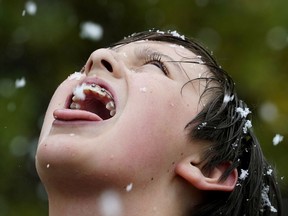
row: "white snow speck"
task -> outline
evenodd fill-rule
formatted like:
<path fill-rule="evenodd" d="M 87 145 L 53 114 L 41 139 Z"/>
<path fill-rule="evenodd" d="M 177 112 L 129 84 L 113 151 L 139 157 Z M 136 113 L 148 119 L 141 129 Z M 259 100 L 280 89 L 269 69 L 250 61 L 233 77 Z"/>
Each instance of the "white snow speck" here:
<path fill-rule="evenodd" d="M 81 78 L 84 74 L 83 74 L 80 72 L 74 72 L 74 73 L 69 75 L 67 79 L 70 80 L 75 80 L 73 79 L 77 80 L 80 80 Z"/>
<path fill-rule="evenodd" d="M 184 35 L 180 35 L 177 31 L 173 30 L 175 31 L 170 31 L 170 34 L 175 37 L 182 38 L 180 39 L 185 40 L 185 36 Z"/>
<path fill-rule="evenodd" d="M 273 170 L 270 168 L 271 169 L 267 170 L 266 174 L 268 175 L 272 175 Z"/>
<path fill-rule="evenodd" d="M 276 134 L 273 139 L 273 145 L 275 146 L 279 144 L 279 143 L 283 141 L 284 137 L 282 135 L 278 134 Z"/>
<path fill-rule="evenodd" d="M 101 210 L 101 215 L 106 216 L 121 216 L 122 214 L 122 203 L 120 197 L 116 192 L 112 191 L 106 191 L 102 194 L 101 194 L 99 202 L 100 212 Z"/>
<path fill-rule="evenodd" d="M 15 87 L 17 88 L 21 88 L 25 86 L 26 84 L 26 82 L 25 77 L 20 78 L 22 79 L 16 79 L 15 83 Z"/>
<path fill-rule="evenodd" d="M 207 122 L 201 122 L 203 123 L 199 124 L 197 129 L 199 130 L 207 125 Z"/>
<path fill-rule="evenodd" d="M 31 15 L 35 15 L 37 11 L 37 6 L 35 2 L 31 1 L 27 1 L 25 5 L 25 10 L 23 10 L 22 15 L 23 16 L 27 15 L 26 14 L 27 11 L 27 14 Z"/>
<path fill-rule="evenodd" d="M 97 41 L 101 39 L 103 35 L 103 28 L 99 24 L 89 21 L 88 21 L 81 24 L 81 28 L 80 37 L 83 39 L 88 39 L 92 40 Z"/>
<path fill-rule="evenodd" d="M 133 183 L 131 183 L 126 186 L 126 191 L 129 192 L 131 191 L 133 187 Z"/>
<path fill-rule="evenodd" d="M 238 144 L 236 143 L 234 143 L 231 145 L 233 149 L 234 150 L 237 148 Z"/>
<path fill-rule="evenodd" d="M 204 123 L 201 123 L 202 128 L 203 127 L 207 125 L 207 122 L 202 122 Z"/>
<path fill-rule="evenodd" d="M 79 86 L 79 85 L 74 89 L 73 94 L 81 100 L 85 100 L 86 95 L 85 95 L 83 90 L 86 85 L 86 84 L 83 83 L 83 84 Z"/>
<path fill-rule="evenodd" d="M 277 210 L 274 206 L 270 206 L 270 210 L 271 212 L 275 212 L 276 214 Z"/>
<path fill-rule="evenodd" d="M 244 180 L 248 177 L 249 173 L 248 170 L 245 170 L 241 169 L 241 173 L 239 177 L 240 180 Z"/>
<path fill-rule="evenodd" d="M 276 210 L 275 207 L 273 207 L 270 201 L 268 194 L 269 190 L 269 186 L 268 185 L 266 186 L 263 185 L 261 193 L 262 205 L 263 207 L 267 206 L 265 207 L 269 207 L 271 212 L 277 212 L 277 208 Z"/>
<path fill-rule="evenodd" d="M 233 101 L 234 97 L 234 95 L 230 96 L 229 95 L 225 95 L 224 98 L 224 103 L 229 103 L 227 102 Z"/>
<path fill-rule="evenodd" d="M 160 30 L 155 31 L 160 34 L 165 34 L 165 32 Z"/>
<path fill-rule="evenodd" d="M 246 133 L 247 133 L 247 130 L 252 127 L 252 124 L 250 120 L 247 120 L 245 123 L 245 124 L 243 128 L 243 132 Z"/>
<path fill-rule="evenodd" d="M 252 112 L 248 109 L 250 108 L 246 108 L 244 109 L 240 107 L 237 107 L 236 110 L 236 112 L 240 113 L 240 114 L 242 118 L 246 118 L 249 113 L 250 113 Z"/>

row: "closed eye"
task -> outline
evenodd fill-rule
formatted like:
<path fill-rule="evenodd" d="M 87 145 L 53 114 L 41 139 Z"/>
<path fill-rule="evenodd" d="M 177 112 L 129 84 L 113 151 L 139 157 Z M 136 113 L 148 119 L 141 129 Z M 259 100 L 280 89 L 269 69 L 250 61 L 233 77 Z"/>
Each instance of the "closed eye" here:
<path fill-rule="evenodd" d="M 169 76 L 169 72 L 166 66 L 162 60 L 161 57 L 161 55 L 157 53 L 153 53 L 149 55 L 148 54 L 146 61 L 145 59 L 145 64 L 151 64 L 157 67 L 167 76 Z"/>

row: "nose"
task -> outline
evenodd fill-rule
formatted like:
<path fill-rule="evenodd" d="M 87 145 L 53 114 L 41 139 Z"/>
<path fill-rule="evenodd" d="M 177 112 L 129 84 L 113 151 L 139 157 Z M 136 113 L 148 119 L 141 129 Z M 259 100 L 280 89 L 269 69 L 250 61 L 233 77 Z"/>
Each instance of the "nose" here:
<path fill-rule="evenodd" d="M 117 78 L 119 78 L 122 76 L 121 72 L 120 61 L 119 57 L 115 56 L 118 54 L 113 51 L 108 49 L 98 49 L 91 54 L 86 64 L 86 70 L 85 70 L 87 74 L 92 73 L 99 73 L 102 71 L 110 73 Z"/>

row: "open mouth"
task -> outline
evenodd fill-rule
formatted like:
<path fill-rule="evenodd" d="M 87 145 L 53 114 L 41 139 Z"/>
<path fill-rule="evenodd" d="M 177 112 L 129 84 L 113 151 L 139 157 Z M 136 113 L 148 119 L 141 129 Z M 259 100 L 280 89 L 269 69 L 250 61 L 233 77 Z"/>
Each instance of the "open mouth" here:
<path fill-rule="evenodd" d="M 89 112 L 94 114 L 100 117 L 101 119 L 106 120 L 112 117 L 116 114 L 116 111 L 115 102 L 111 93 L 106 89 L 105 88 L 93 83 L 91 84 L 83 83 L 74 89 L 69 108 L 73 110 L 80 110 Z"/>

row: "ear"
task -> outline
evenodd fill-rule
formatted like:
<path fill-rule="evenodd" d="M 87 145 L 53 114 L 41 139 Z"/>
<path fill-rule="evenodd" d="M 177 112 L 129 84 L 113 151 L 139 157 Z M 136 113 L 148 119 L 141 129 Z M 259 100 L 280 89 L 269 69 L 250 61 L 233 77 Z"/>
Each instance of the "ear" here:
<path fill-rule="evenodd" d="M 205 176 L 201 169 L 196 165 L 194 165 L 193 160 L 190 159 L 192 158 L 187 158 L 182 161 L 176 165 L 175 172 L 195 187 L 200 190 L 213 191 L 224 191 L 228 192 L 233 190 L 237 182 L 238 178 L 238 174 L 237 169 L 234 169 L 224 181 L 219 181 L 220 178 L 223 173 L 229 168 L 230 164 L 229 162 L 223 163 L 213 168 L 213 169 L 209 174 L 208 176 Z"/>

